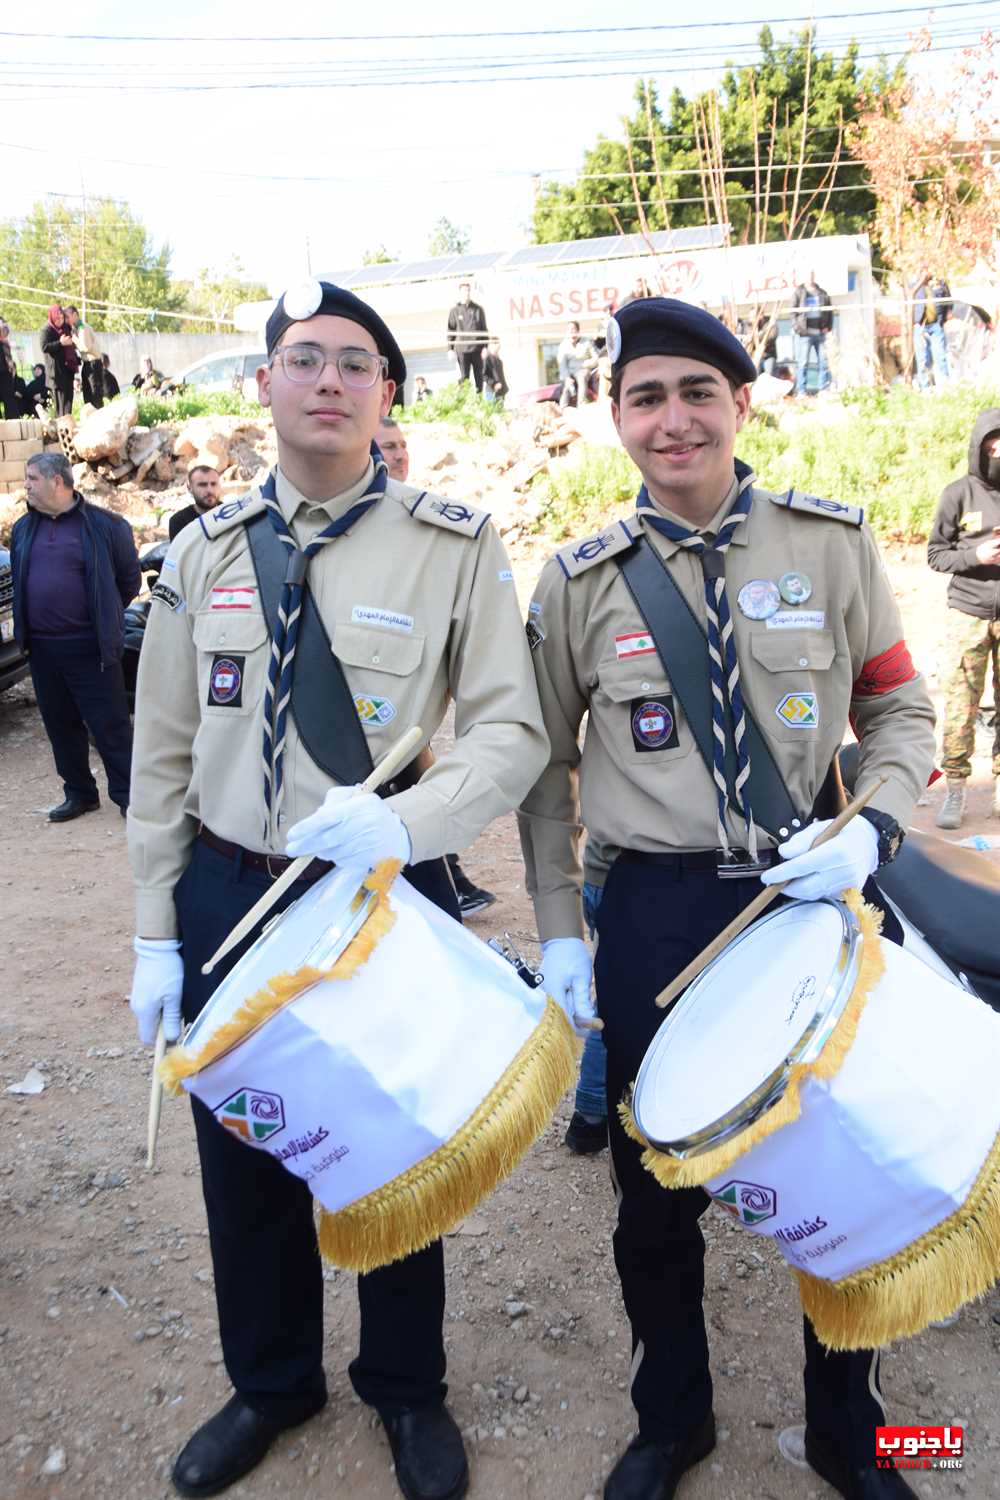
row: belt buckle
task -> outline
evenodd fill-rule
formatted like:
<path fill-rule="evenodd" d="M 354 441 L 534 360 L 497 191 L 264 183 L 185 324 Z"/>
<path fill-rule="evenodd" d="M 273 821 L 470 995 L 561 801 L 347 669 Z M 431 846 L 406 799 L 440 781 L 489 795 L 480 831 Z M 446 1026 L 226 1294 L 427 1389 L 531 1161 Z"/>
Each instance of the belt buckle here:
<path fill-rule="evenodd" d="M 742 849 L 729 851 L 729 858 L 725 850 L 720 849 L 716 851 L 716 873 L 718 879 L 747 879 L 759 876 L 773 866 L 770 857 L 752 859 L 748 850 Z"/>
<path fill-rule="evenodd" d="M 271 867 L 271 861 L 272 857 L 280 860 L 282 865 L 287 868 L 288 861 L 283 856 L 272 856 L 270 852 L 265 855 L 265 865 L 268 876 L 273 880 L 277 880 L 283 872 L 280 868 L 276 874 Z"/>

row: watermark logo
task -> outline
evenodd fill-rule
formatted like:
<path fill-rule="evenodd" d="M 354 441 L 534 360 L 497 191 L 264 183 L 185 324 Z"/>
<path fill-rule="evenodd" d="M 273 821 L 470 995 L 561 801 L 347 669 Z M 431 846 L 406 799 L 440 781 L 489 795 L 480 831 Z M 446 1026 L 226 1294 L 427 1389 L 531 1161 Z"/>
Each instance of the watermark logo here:
<path fill-rule="evenodd" d="M 777 1209 L 777 1192 L 766 1186 L 732 1179 L 720 1191 L 709 1194 L 721 1207 L 747 1226 L 754 1226 L 775 1216 Z"/>
<path fill-rule="evenodd" d="M 282 1097 L 276 1094 L 256 1089 L 240 1088 L 214 1109 L 215 1117 L 222 1126 L 249 1144 L 262 1143 L 285 1128 L 285 1118 Z"/>
<path fill-rule="evenodd" d="M 964 1452 L 964 1429 L 960 1426 L 878 1426 L 876 1430 L 875 1451 L 876 1468 L 961 1470 L 963 1466 Z"/>

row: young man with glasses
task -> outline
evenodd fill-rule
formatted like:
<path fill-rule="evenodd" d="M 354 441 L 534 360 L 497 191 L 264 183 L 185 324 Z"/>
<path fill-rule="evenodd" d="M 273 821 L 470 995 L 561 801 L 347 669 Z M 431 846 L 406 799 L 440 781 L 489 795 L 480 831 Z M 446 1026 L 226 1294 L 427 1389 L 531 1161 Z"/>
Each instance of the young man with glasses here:
<path fill-rule="evenodd" d="M 491 819 L 514 806 L 545 765 L 547 746 L 509 563 L 487 515 L 391 480 L 373 441 L 406 369 L 395 338 L 373 309 L 340 287 L 311 281 L 280 298 L 267 326 L 268 364 L 257 373 L 261 402 L 274 413 L 279 464 L 245 496 L 198 518 L 173 543 L 155 593 L 139 672 L 130 850 L 137 882 L 138 956 L 131 1000 L 143 1042 L 152 1043 L 160 1015 L 169 1040 L 197 1015 L 247 942 L 205 979 L 200 966 L 268 886 L 298 854 L 365 870 L 384 858 L 402 859 L 411 884 L 456 916 L 458 906 L 441 855 L 471 842 Z M 173 1485 L 183 1495 L 214 1495 L 261 1461 L 279 1431 L 311 1418 L 326 1402 L 322 1318 L 323 1280 L 308 1189 L 265 1152 L 249 1149 L 197 1102 L 193 1103 L 211 1240 L 222 1345 L 235 1395 L 188 1443 L 173 1467 Z M 415 1255 L 359 1278 L 360 1352 L 349 1368 L 354 1390 L 382 1416 L 400 1484 L 408 1500 L 451 1500 L 465 1493 L 468 1471 L 460 1433 L 444 1406 L 444 1257 L 438 1240 Z M 455 746 L 431 765 L 413 761 L 380 796 L 357 793 L 356 784 L 406 728 L 419 723 L 429 741 L 455 695 Z M 276 909 L 297 898 L 327 866 L 314 864 Z"/>

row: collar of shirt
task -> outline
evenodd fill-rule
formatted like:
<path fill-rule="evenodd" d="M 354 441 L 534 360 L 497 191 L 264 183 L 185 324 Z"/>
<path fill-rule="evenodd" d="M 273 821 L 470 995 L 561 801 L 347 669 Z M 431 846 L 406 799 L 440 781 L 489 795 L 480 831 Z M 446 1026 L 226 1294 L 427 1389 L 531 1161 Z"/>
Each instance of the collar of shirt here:
<path fill-rule="evenodd" d="M 367 493 L 374 477 L 374 463 L 370 458 L 364 473 L 356 483 L 346 490 L 322 502 L 313 501 L 303 496 L 281 471 L 280 466 L 276 470 L 276 498 L 283 517 L 290 526 L 296 526 L 311 536 L 324 529 L 332 522 L 336 520 Z"/>
<path fill-rule="evenodd" d="M 707 538 L 714 538 L 733 505 L 738 493 L 738 481 L 735 477 L 722 503 L 707 525 L 701 528 L 699 533 Z M 671 557 L 679 548 L 679 544 L 671 540 L 653 528 L 649 528 L 646 533 L 648 538 L 654 541 L 663 558 Z M 689 520 L 663 506 L 650 493 L 649 498 L 652 502 L 654 511 L 673 523 L 689 530 L 693 529 Z M 731 545 L 745 546 L 748 540 L 748 527 L 745 522 L 733 534 Z M 636 510 L 636 517 L 642 523 L 644 516 L 644 508 Z"/>

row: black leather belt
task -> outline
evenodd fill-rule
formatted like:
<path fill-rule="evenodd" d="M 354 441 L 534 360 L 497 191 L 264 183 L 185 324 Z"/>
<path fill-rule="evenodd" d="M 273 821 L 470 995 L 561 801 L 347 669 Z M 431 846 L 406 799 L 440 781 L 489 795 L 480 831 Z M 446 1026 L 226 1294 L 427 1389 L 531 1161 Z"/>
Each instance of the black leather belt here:
<path fill-rule="evenodd" d="M 245 868 L 267 874 L 272 880 L 280 877 L 294 861 L 288 857 L 248 850 L 216 835 L 205 825 L 201 823 L 197 837 L 210 848 L 233 861 L 239 860 Z M 311 884 L 333 868 L 332 863 L 315 858 L 299 878 Z"/>
<path fill-rule="evenodd" d="M 689 851 L 651 851 L 623 849 L 618 858 L 631 862 L 651 865 L 671 870 L 677 873 L 717 873 L 724 860 L 723 852 L 717 849 Z M 779 862 L 779 857 L 775 849 L 759 851 L 759 859 L 769 867 Z M 747 859 L 747 851 L 736 849 L 730 852 L 740 861 Z"/>

